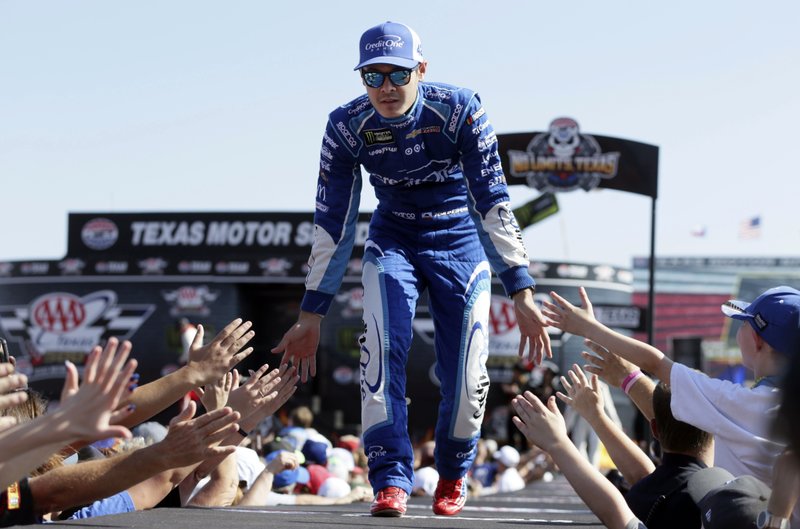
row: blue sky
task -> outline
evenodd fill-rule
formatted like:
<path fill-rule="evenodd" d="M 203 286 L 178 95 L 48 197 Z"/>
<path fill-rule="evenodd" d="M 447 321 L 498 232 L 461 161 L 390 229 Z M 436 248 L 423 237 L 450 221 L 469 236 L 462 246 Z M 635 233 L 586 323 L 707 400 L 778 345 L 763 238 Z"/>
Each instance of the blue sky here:
<path fill-rule="evenodd" d="M 583 132 L 631 139 L 660 146 L 660 195 L 657 205 L 657 255 L 800 256 L 800 228 L 796 125 L 800 119 L 800 37 L 796 27 L 800 2 L 652 2 L 405 1 L 394 7 L 377 2 L 158 1 L 0 0 L 0 180 L 3 189 L 0 260 L 60 258 L 66 253 L 67 212 L 220 211 L 312 211 L 320 141 L 328 111 L 363 92 L 354 67 L 361 31 L 386 19 L 409 23 L 420 35 L 429 65 L 427 79 L 470 87 L 480 92 L 487 112 L 498 133 L 543 130 L 555 116 L 575 117 Z M 649 253 L 650 199 L 608 190 L 559 194 L 560 213 L 524 231 L 529 252 L 534 258 L 630 265 L 632 257 Z M 738 240 L 739 222 L 760 214 L 763 234 L 756 240 Z M 512 206 L 522 205 L 539 193 L 523 187 L 511 187 Z M 361 210 L 369 210 L 376 204 L 370 187 L 365 184 Z M 691 236 L 694 226 L 706 226 L 705 238 Z"/>

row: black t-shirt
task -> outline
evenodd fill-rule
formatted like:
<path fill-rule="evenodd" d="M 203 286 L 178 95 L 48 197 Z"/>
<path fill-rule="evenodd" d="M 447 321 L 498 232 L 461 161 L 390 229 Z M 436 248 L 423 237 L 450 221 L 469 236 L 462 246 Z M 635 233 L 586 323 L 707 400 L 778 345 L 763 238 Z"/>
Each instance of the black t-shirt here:
<path fill-rule="evenodd" d="M 636 517 L 643 521 L 649 529 L 672 529 L 676 528 L 701 529 L 701 518 L 700 511 L 687 492 L 686 487 L 689 478 L 693 473 L 707 467 L 702 461 L 695 457 L 665 452 L 661 463 L 652 473 L 633 485 L 625 496 L 626 501 Z"/>
<path fill-rule="evenodd" d="M 16 525 L 27 525 L 41 522 L 41 518 L 35 514 L 33 497 L 28 483 L 28 479 L 26 478 L 11 485 L 0 493 L 0 527 L 6 527 Z"/>

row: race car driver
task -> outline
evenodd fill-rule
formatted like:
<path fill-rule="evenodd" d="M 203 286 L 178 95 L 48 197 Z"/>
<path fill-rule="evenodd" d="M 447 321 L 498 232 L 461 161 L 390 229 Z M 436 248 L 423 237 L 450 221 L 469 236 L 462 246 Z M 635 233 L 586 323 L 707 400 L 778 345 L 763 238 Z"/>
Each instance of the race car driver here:
<path fill-rule="evenodd" d="M 352 250 L 362 182 L 361 165 L 366 169 L 379 202 L 371 220 L 362 268 L 364 333 L 360 338 L 363 445 L 369 458 L 369 478 L 376 494 L 370 510 L 374 516 L 403 516 L 413 481 L 413 453 L 407 430 L 406 384 L 405 367 L 413 334 L 412 323 L 419 294 L 427 290 L 435 331 L 436 374 L 441 383 L 441 400 L 435 434 L 435 458 L 440 477 L 432 507 L 438 515 L 458 514 L 466 501 L 466 474 L 474 459 L 489 383 L 487 369 L 491 265 L 513 302 L 521 335 L 520 356 L 526 351 L 535 364 L 551 353 L 545 322 L 534 302 L 534 281 L 528 273 L 529 260 L 512 210 L 497 147 L 497 138 L 476 92 L 440 83 L 423 82 L 427 70 L 418 35 L 405 24 L 387 22 L 368 29 L 361 37 L 358 69 L 367 93 L 332 111 L 322 141 L 315 216 L 315 235 L 299 318 L 272 351 L 298 366 L 304 382 L 315 374 L 321 322 L 340 286 Z"/>

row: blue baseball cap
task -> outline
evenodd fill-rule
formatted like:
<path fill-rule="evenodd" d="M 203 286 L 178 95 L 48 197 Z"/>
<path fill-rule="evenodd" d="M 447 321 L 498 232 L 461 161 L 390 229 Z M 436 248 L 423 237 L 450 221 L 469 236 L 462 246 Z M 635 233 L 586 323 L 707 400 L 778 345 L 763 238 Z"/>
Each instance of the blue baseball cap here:
<path fill-rule="evenodd" d="M 328 460 L 327 451 L 327 446 L 325 443 L 308 439 L 304 444 L 302 450 L 302 454 L 305 456 L 306 462 L 322 465 L 326 465 Z"/>
<path fill-rule="evenodd" d="M 738 320 L 748 321 L 756 331 L 773 349 L 787 356 L 797 354 L 800 350 L 800 291 L 787 286 L 779 286 L 766 291 L 759 296 L 751 303 L 738 300 L 730 300 L 721 306 L 722 311 L 725 315 Z"/>
<path fill-rule="evenodd" d="M 421 40 L 414 30 L 404 24 L 387 21 L 367 30 L 362 34 L 359 47 L 360 57 L 359 63 L 353 70 L 358 70 L 366 66 L 374 64 L 387 64 L 399 66 L 405 68 L 414 68 L 424 60 L 421 51 Z"/>

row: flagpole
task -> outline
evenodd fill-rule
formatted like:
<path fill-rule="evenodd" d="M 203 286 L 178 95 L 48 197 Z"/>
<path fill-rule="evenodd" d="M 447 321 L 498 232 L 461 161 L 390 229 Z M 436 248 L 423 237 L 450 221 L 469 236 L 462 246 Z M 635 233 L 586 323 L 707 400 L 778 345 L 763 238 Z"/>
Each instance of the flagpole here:
<path fill-rule="evenodd" d="M 654 346 L 654 327 L 655 275 L 655 248 L 656 226 L 656 198 L 652 196 L 651 203 L 651 222 L 650 245 L 649 272 L 648 299 L 648 308 L 647 329 L 648 343 Z"/>

